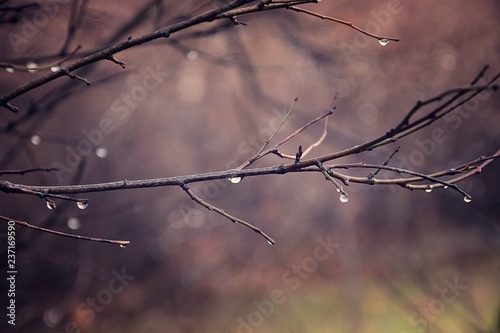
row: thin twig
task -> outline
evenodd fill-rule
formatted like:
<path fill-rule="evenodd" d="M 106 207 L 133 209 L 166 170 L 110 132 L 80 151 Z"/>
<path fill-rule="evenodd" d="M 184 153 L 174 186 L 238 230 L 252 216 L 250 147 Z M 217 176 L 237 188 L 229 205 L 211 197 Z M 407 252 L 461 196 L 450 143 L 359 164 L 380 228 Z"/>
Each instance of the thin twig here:
<path fill-rule="evenodd" d="M 0 219 L 7 221 L 7 222 L 12 221 L 19 225 L 29 228 L 48 233 L 56 235 L 70 238 L 90 241 L 115 244 L 123 247 L 127 246 L 131 241 L 118 240 L 114 240 L 99 238 L 90 237 L 79 235 L 71 234 L 63 232 L 53 230 L 37 226 L 27 223 L 27 222 L 14 219 L 3 216 L 0 215 Z"/>
<path fill-rule="evenodd" d="M 231 215 L 227 213 L 223 210 L 215 206 L 210 204 L 199 197 L 193 192 L 187 184 L 182 184 L 181 187 L 191 198 L 193 200 L 202 206 L 221 215 L 229 220 L 234 223 L 241 224 L 249 228 L 262 236 L 267 240 L 270 245 L 274 245 L 275 241 L 263 231 L 257 227 L 245 221 Z"/>
<path fill-rule="evenodd" d="M 382 165 L 384 166 L 388 165 L 393 156 L 399 151 L 400 147 L 401 146 L 397 146 L 388 158 L 384 161 Z M 367 178 L 370 179 L 374 178 L 382 169 L 380 168 L 376 170 L 368 175 Z"/>
<path fill-rule="evenodd" d="M 302 157 L 304 157 L 313 149 L 318 146 L 323 142 L 326 137 L 328 133 L 328 121 L 329 117 L 325 118 L 324 126 L 322 134 L 318 140 L 312 144 L 305 150 L 303 152 Z"/>
<path fill-rule="evenodd" d="M 338 192 L 340 193 L 342 202 L 347 202 L 348 198 L 348 194 L 344 191 L 343 186 L 342 186 L 332 177 L 328 171 L 320 161 L 317 161 L 317 165 L 319 169 L 325 177 L 328 180 L 334 184 Z"/>
<path fill-rule="evenodd" d="M 8 174 L 12 174 L 23 175 L 27 173 L 36 172 L 49 172 L 56 171 L 60 170 L 58 168 L 50 167 L 46 168 L 39 167 L 35 168 L 26 169 L 18 170 L 0 170 L 0 175 Z"/>
<path fill-rule="evenodd" d="M 261 154 L 267 146 L 272 140 L 282 127 L 284 124 L 288 119 L 296 105 L 299 98 L 295 97 L 294 102 L 290 108 L 282 121 L 278 127 L 270 137 L 263 145 L 256 154 L 255 156 L 249 159 L 239 166 L 238 165 L 237 169 L 243 169 L 249 166 L 250 165 L 258 159 L 264 155 L 261 155 Z"/>
<path fill-rule="evenodd" d="M 312 0 L 291 1 L 290 3 L 281 3 L 264 5 L 260 4 L 248 6 L 239 11 L 235 12 L 232 10 L 253 1 L 251 0 L 235 0 L 207 12 L 161 29 L 135 38 L 129 38 L 124 41 L 111 46 L 83 58 L 57 71 L 48 74 L 40 78 L 32 80 L 20 87 L 6 93 L 0 97 L 0 105 L 8 109 L 13 112 L 18 112 L 18 108 L 7 103 L 13 99 L 60 77 L 72 74 L 75 70 L 96 62 L 106 59 L 115 54 L 131 48 L 157 39 L 168 38 L 172 34 L 202 23 L 209 22 L 220 19 L 262 11 L 285 8 L 291 4 L 315 3 L 318 1 Z"/>
<path fill-rule="evenodd" d="M 356 26 L 351 22 L 324 15 L 311 11 L 307 10 L 294 6 L 290 6 L 286 8 L 300 13 L 304 13 L 324 20 L 328 20 L 337 23 L 345 25 L 361 33 L 378 40 L 382 44 L 384 45 L 391 41 L 399 42 L 399 39 L 380 36 L 371 33 Z"/>

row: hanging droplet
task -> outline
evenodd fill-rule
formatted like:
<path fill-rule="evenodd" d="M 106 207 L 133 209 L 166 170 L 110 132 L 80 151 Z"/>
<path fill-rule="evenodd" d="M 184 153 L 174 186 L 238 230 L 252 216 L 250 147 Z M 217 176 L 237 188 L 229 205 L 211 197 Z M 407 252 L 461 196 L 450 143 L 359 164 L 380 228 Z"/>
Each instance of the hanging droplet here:
<path fill-rule="evenodd" d="M 443 189 L 447 189 L 449 187 L 447 185 L 443 187 Z"/>
<path fill-rule="evenodd" d="M 267 241 L 269 245 L 275 245 L 275 242 L 271 240 L 269 240 Z"/>
<path fill-rule="evenodd" d="M 347 203 L 349 200 L 347 193 L 343 192 L 342 192 L 339 198 L 342 203 Z"/>
<path fill-rule="evenodd" d="M 385 38 L 382 38 L 378 40 L 380 45 L 382 46 L 386 46 L 389 42 L 389 39 Z"/>
<path fill-rule="evenodd" d="M 464 200 L 466 203 L 470 203 L 472 200 L 473 199 L 469 196 L 464 196 Z"/>
<path fill-rule="evenodd" d="M 38 67 L 38 65 L 33 61 L 28 61 L 26 65 L 27 68 L 29 73 L 33 73 L 37 71 Z"/>
<path fill-rule="evenodd" d="M 432 192 L 432 188 L 429 188 L 425 189 L 425 192 L 430 193 Z"/>
<path fill-rule="evenodd" d="M 16 70 L 12 67 L 10 66 L 6 66 L 8 67 L 5 67 L 5 70 L 10 73 L 14 73 L 15 71 Z"/>
<path fill-rule="evenodd" d="M 124 248 L 127 247 L 128 243 L 125 244 L 125 243 L 119 245 L 120 248 Z"/>
<path fill-rule="evenodd" d="M 56 72 L 60 70 L 62 68 L 59 66 L 53 66 L 50 68 L 51 72 Z"/>
<path fill-rule="evenodd" d="M 233 178 L 229 178 L 229 181 L 234 184 L 240 183 L 242 179 L 241 177 L 231 177 Z"/>
<path fill-rule="evenodd" d="M 41 140 L 40 136 L 36 135 L 32 135 L 30 141 L 31 139 L 32 144 L 36 145 L 40 145 L 41 141 Z"/>
<path fill-rule="evenodd" d="M 51 210 L 56 208 L 56 203 L 52 200 L 47 198 L 46 201 L 47 208 Z"/>
<path fill-rule="evenodd" d="M 82 209 L 86 209 L 88 205 L 88 201 L 87 200 L 83 200 L 81 201 L 77 201 L 76 204 L 78 208 L 84 210 Z"/>

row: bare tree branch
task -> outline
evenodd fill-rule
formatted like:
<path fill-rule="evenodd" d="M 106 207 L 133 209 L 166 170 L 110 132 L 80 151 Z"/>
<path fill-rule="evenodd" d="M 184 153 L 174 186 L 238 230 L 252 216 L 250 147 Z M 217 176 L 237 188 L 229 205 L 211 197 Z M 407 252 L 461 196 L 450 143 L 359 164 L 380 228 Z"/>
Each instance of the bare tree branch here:
<path fill-rule="evenodd" d="M 119 240 L 114 240 L 99 238 L 90 237 L 72 234 L 67 233 L 41 227 L 30 224 L 24 221 L 14 219 L 0 215 L 0 219 L 8 222 L 12 221 L 19 225 L 36 230 L 60 236 L 77 239 L 104 243 L 108 243 L 118 245 L 121 247 L 126 247 L 131 241 Z"/>

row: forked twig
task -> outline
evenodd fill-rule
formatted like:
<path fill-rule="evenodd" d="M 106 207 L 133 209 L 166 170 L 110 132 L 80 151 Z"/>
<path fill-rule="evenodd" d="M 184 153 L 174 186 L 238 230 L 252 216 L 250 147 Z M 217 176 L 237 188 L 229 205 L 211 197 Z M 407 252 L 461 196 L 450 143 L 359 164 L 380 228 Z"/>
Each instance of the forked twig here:
<path fill-rule="evenodd" d="M 205 201 L 196 195 L 190 188 L 187 184 L 180 184 L 181 188 L 190 196 L 192 200 L 211 211 L 213 211 L 219 214 L 228 219 L 232 222 L 238 224 L 238 223 L 243 225 L 264 237 L 270 245 L 274 245 L 275 241 L 263 231 L 257 227 L 243 220 L 231 215 L 227 213 L 223 210 Z"/>

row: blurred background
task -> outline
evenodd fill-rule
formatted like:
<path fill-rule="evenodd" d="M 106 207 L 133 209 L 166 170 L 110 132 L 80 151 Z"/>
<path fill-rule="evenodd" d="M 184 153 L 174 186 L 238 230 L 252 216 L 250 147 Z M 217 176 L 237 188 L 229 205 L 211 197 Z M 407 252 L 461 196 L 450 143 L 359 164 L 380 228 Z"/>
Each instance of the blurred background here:
<path fill-rule="evenodd" d="M 263 229 L 277 241 L 273 247 L 257 234 L 195 204 L 180 188 L 158 188 L 83 194 L 90 202 L 83 211 L 71 202 L 56 200 L 56 209 L 48 209 L 44 200 L 32 196 L 0 194 L 0 215 L 65 232 L 103 238 L 131 240 L 128 247 L 76 240 L 16 227 L 16 326 L 2 322 L 1 332 L 381 332 L 498 332 L 499 318 L 499 272 L 500 164 L 495 160 L 479 175 L 460 184 L 473 197 L 470 203 L 451 190 L 409 191 L 399 187 L 352 185 L 346 188 L 350 201 L 342 204 L 334 187 L 319 174 L 293 174 L 246 178 L 236 185 L 225 180 L 193 184 L 192 189 L 205 200 Z M 343 149 L 378 136 L 397 124 L 417 100 L 429 98 L 449 88 L 466 85 L 488 64 L 485 80 L 500 71 L 499 1 L 340 1 L 302 6 L 319 13 L 349 21 L 373 33 L 402 40 L 384 46 L 348 27 L 284 9 L 238 17 L 245 25 L 235 25 L 228 20 L 206 23 L 115 55 L 126 64 L 126 70 L 111 61 L 101 61 L 74 72 L 92 83 L 87 87 L 79 81 L 63 77 L 10 101 L 21 109 L 18 114 L 0 110 L 0 170 L 57 166 L 59 172 L 4 175 L 0 179 L 24 184 L 67 185 L 185 175 L 233 168 L 252 156 L 277 127 L 297 96 L 299 100 L 289 120 L 277 135 L 276 142 L 328 109 L 336 95 L 337 112 L 329 119 L 327 139 L 307 157 Z M 0 1 L 0 62 L 23 66 L 44 65 L 60 60 L 82 45 L 68 63 L 130 37 L 139 36 L 210 10 L 228 1 L 50 1 Z M 382 163 L 398 144 L 402 147 L 390 165 L 426 172 L 451 168 L 500 149 L 500 94 L 485 93 L 427 129 L 381 149 L 336 161 Z M 0 93 L 5 93 L 47 73 L 7 70 L 0 73 Z M 324 127 L 318 122 L 281 149 L 290 155 L 318 140 Z M 7 259 L 7 223 L 0 223 L 1 267 Z M 254 166 L 271 166 L 284 162 L 271 155 Z M 2 277 L 2 303 L 9 283 Z M 365 176 L 369 171 L 346 171 Z"/>

